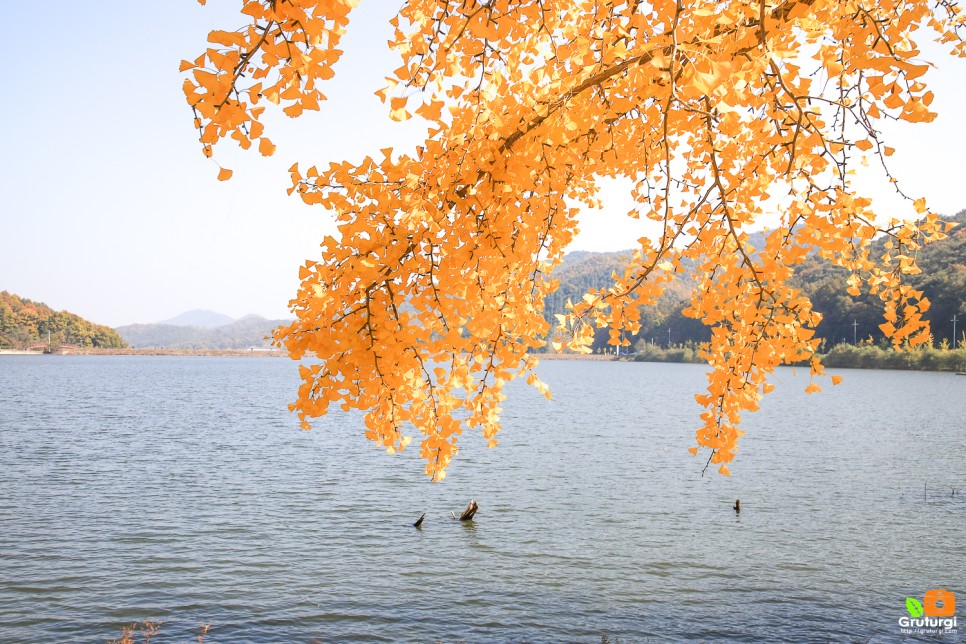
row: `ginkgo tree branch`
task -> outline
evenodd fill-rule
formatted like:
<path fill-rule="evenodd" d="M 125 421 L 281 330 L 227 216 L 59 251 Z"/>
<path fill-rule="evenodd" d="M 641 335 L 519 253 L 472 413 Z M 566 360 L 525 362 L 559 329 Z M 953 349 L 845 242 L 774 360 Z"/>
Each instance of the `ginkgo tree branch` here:
<path fill-rule="evenodd" d="M 332 212 L 340 233 L 323 241 L 321 260 L 305 263 L 293 309 L 297 320 L 275 336 L 295 358 L 313 357 L 294 407 L 305 426 L 335 403 L 365 412 L 366 436 L 390 452 L 405 448 L 410 430 L 420 434 L 427 475 L 441 481 L 464 429 L 476 428 L 494 445 L 504 384 L 521 375 L 548 395 L 529 353 L 543 345 L 549 326 L 542 314 L 545 299 L 556 286 L 552 273 L 575 234 L 579 208 L 600 206 L 599 179 L 620 176 L 632 180 L 633 213 L 660 226 L 654 240 L 642 238 L 611 286 L 587 294 L 562 315 L 561 336 L 573 351 L 590 351 L 595 327 L 607 327 L 615 345 L 640 328 L 641 307 L 654 304 L 674 275 L 689 272 L 695 283 L 686 314 L 711 327 L 711 339 L 700 348 L 709 365 L 707 390 L 695 397 L 703 410 L 693 453 L 705 447 L 722 474 L 737 453 L 740 417 L 773 387 L 766 379 L 779 363 L 809 362 L 812 379 L 823 377 L 813 330 L 820 318 L 790 281 L 810 251 L 850 269 L 849 292 L 863 287 L 884 299 L 885 333 L 902 346 L 925 342 L 927 302 L 904 282 L 922 242 L 943 237 L 946 226 L 917 198 L 911 206 L 924 219 L 916 224 L 882 223 L 867 197 L 856 193 L 847 173 L 856 162 L 890 153 L 877 124 L 885 118 L 919 122 L 933 119 L 913 37 L 925 25 L 947 42 L 958 43 L 964 23 L 957 3 L 907 0 L 899 12 L 890 0 L 875 6 L 822 0 L 629 2 L 604 0 L 509 0 L 477 4 L 458 0 L 409 0 L 400 7 L 391 44 L 403 59 L 380 94 L 394 119 L 411 118 L 410 108 L 429 122 L 425 141 L 413 152 L 332 164 L 320 171 L 292 166 L 292 193 Z M 206 154 L 226 135 L 270 155 L 275 147 L 264 136 L 262 101 L 279 104 L 290 117 L 317 106 L 355 0 L 247 0 L 249 27 L 211 40 L 221 46 L 182 66 L 190 75 L 184 87 Z M 747 234 L 769 213 L 780 222 L 759 250 L 750 248 Z M 883 232 L 892 236 L 893 248 L 881 257 L 870 257 L 871 239 Z M 775 190 L 782 190 L 782 211 L 773 211 Z"/>

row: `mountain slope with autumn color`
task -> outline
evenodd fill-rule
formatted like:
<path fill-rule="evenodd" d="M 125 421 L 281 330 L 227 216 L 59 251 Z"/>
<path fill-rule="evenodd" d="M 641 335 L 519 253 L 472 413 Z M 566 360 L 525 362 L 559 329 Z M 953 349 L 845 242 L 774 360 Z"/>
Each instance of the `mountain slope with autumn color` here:
<path fill-rule="evenodd" d="M 4 291 L 0 293 L 0 348 L 13 349 L 23 349 L 30 346 L 47 343 L 49 332 L 51 345 L 55 347 L 65 344 L 88 348 L 123 348 L 127 345 L 117 332 L 109 327 L 93 323 L 79 316 L 66 311 L 55 311 L 45 304 Z"/>

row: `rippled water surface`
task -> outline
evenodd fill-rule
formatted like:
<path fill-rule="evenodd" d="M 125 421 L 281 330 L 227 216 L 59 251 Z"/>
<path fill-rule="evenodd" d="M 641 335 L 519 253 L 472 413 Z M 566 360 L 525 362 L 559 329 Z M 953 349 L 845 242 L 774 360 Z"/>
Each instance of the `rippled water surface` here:
<path fill-rule="evenodd" d="M 212 623 L 206 643 L 250 641 L 602 641 L 736 641 L 749 642 L 902 641 L 898 625 L 907 598 L 937 587 L 960 593 L 960 622 L 966 619 L 966 376 L 846 370 L 843 385 L 806 397 L 807 376 L 782 369 L 760 412 L 747 417 L 741 451 L 729 477 L 699 475 L 704 462 L 688 455 L 699 411 L 692 397 L 705 383 L 701 366 L 547 361 L 539 370 L 556 394 L 551 403 L 525 387 L 511 387 L 498 449 L 487 450 L 482 439 L 467 436 L 444 484 L 427 482 L 415 447 L 392 458 L 365 442 L 356 415 L 329 416 L 304 433 L 286 407 L 296 391 L 296 366 L 285 359 L 229 358 L 1 356 L 0 378 L 0 642 L 99 642 L 120 636 L 120 625 L 147 618 L 166 622 L 154 643 L 193 641 L 199 622 Z M 472 497 L 482 506 L 474 522 L 464 524 L 450 520 Z M 422 531 L 410 526 L 425 511 Z M 731 509 L 740 496 L 740 517 Z"/>

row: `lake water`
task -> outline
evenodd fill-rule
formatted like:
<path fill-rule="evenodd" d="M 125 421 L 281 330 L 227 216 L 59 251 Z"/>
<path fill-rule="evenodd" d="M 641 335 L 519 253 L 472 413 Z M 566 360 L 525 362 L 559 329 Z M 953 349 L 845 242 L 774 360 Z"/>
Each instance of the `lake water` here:
<path fill-rule="evenodd" d="M 496 450 L 467 435 L 444 483 L 429 483 L 415 447 L 391 458 L 362 439 L 358 415 L 329 416 L 304 433 L 286 407 L 295 394 L 297 366 L 285 359 L 231 358 L 1 356 L 0 366 L 0 642 L 98 642 L 119 637 L 121 625 L 145 619 L 165 621 L 156 643 L 193 641 L 200 622 L 212 623 L 205 642 L 354 641 L 608 641 L 873 642 L 907 641 L 898 629 L 907 598 L 937 587 L 959 593 L 959 633 L 943 639 L 956 642 L 966 628 L 966 378 L 947 374 L 842 370 L 843 384 L 806 397 L 807 374 L 783 368 L 773 380 L 778 388 L 743 425 L 747 432 L 730 477 L 700 474 L 704 459 L 688 455 L 700 410 L 691 398 L 705 383 L 702 366 L 635 363 L 545 362 L 539 371 L 556 393 L 552 402 L 523 386 L 512 386 Z M 473 498 L 482 507 L 472 523 L 451 521 Z M 743 511 L 737 517 L 731 506 L 740 497 Z M 425 511 L 422 531 L 410 526 Z"/>

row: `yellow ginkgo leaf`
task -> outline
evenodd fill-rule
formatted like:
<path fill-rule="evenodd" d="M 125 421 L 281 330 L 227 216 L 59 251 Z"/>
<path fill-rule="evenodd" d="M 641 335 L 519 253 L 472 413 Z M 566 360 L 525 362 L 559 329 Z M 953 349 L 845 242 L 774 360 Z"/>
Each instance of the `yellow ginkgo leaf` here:
<path fill-rule="evenodd" d="M 259 150 L 261 154 L 265 156 L 269 156 L 273 154 L 276 148 L 276 147 L 268 138 L 262 137 L 259 142 Z"/>
<path fill-rule="evenodd" d="M 232 177 L 233 171 L 227 168 L 220 168 L 217 179 L 220 181 L 226 181 Z"/>

